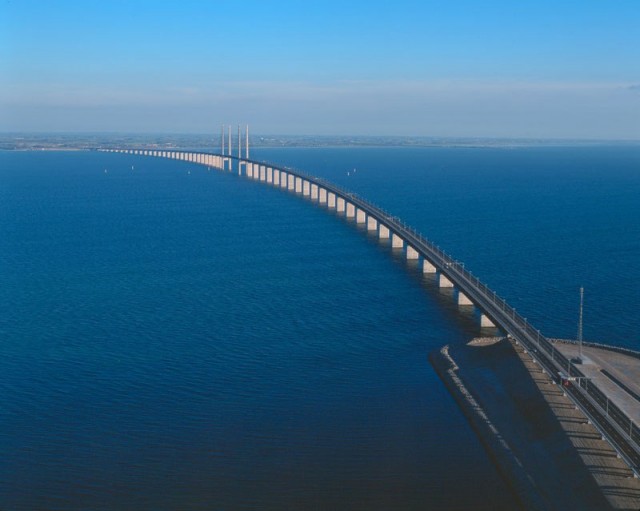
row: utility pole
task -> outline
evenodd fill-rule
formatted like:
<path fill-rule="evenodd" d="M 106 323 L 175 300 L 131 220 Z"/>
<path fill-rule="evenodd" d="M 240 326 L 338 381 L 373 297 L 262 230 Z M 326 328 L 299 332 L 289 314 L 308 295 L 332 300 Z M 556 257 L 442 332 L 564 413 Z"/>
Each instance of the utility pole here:
<path fill-rule="evenodd" d="M 580 361 L 582 361 L 583 353 L 582 349 L 583 341 L 583 307 L 584 289 L 581 285 L 580 290 L 580 306 L 579 313 L 578 334 L 579 356 Z"/>

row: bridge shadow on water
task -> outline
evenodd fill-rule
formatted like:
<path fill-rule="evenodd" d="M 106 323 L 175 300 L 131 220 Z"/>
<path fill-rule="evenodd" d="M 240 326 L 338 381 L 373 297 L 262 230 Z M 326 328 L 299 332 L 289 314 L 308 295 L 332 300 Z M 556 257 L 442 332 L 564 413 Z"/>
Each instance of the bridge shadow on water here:
<path fill-rule="evenodd" d="M 495 345 L 486 347 L 452 346 L 450 353 L 460 368 L 460 375 L 531 477 L 542 496 L 551 504 L 550 509 L 610 509 L 609 500 L 619 509 L 638 509 L 640 505 L 640 485 L 613 450 L 566 396 L 563 387 L 552 383 L 521 346 L 503 341 Z"/>

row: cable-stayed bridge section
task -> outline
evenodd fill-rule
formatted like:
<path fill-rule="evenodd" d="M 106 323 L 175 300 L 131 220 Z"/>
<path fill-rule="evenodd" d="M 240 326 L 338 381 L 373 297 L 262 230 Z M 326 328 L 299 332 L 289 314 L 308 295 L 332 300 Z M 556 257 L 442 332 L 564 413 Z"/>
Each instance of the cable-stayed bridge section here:
<path fill-rule="evenodd" d="M 640 477 L 640 395 L 636 401 L 619 398 L 622 393 L 611 390 L 614 382 L 619 389 L 633 392 L 625 382 L 609 374 L 609 384 L 603 385 L 600 379 L 584 371 L 569 350 L 544 336 L 503 299 L 456 260 L 400 219 L 368 201 L 321 178 L 309 175 L 301 171 L 249 159 L 248 144 L 244 159 L 239 148 L 237 157 L 231 155 L 230 140 L 228 154 L 214 152 L 144 149 L 102 149 L 104 151 L 174 159 L 199 164 L 222 171 L 233 172 L 250 179 L 292 192 L 338 213 L 364 227 L 380 239 L 389 241 L 393 250 L 401 251 L 406 260 L 415 260 L 424 274 L 435 274 L 439 287 L 454 289 L 459 306 L 475 306 L 479 312 L 481 326 L 498 328 L 524 347 L 532 357 L 555 382 L 562 385 L 566 393 L 630 467 L 635 477 Z"/>

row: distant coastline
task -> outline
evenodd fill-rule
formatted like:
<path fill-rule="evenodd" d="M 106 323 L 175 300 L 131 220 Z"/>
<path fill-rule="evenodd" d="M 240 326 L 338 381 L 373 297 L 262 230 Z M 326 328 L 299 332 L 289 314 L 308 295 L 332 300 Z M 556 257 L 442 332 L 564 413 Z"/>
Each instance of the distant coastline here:
<path fill-rule="evenodd" d="M 408 147 L 504 148 L 535 147 L 559 147 L 576 146 L 580 147 L 603 146 L 640 146 L 640 140 L 607 140 L 515 138 L 441 137 L 413 136 L 376 136 L 280 135 L 252 135 L 249 144 L 254 148 L 275 148 L 290 147 L 295 148 L 348 147 Z M 22 133 L 0 133 L 0 150 L 84 150 L 101 147 L 172 149 L 188 149 L 219 148 L 221 136 L 204 134 L 138 134 L 116 133 Z"/>

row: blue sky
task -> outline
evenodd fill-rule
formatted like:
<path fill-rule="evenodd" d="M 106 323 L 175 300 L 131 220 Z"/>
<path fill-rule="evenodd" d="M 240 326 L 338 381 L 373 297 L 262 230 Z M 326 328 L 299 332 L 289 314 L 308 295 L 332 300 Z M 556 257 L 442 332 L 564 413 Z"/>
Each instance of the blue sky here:
<path fill-rule="evenodd" d="M 0 131 L 46 131 L 217 132 L 220 123 L 249 123 L 255 133 L 396 135 L 640 139 L 640 1 L 634 0 L 533 1 L 366 1 L 180 1 L 56 1 L 0 0 Z"/>

